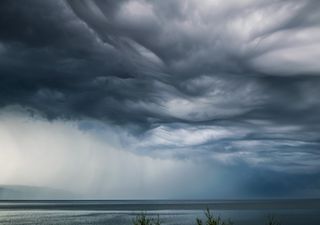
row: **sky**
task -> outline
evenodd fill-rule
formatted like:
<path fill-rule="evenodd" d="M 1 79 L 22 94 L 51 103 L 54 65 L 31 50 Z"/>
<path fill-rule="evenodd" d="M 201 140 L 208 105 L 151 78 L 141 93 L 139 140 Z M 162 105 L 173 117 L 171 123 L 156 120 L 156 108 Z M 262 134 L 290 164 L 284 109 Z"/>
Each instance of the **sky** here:
<path fill-rule="evenodd" d="M 316 0 L 242 0 L 179 0 L 175 1 L 135 0 L 30 0 L 26 3 L 16 0 L 1 0 L 0 5 L 0 185 L 22 185 L 55 188 L 75 193 L 84 198 L 113 199 L 193 199 L 276 198 L 320 198 L 320 2 Z"/>

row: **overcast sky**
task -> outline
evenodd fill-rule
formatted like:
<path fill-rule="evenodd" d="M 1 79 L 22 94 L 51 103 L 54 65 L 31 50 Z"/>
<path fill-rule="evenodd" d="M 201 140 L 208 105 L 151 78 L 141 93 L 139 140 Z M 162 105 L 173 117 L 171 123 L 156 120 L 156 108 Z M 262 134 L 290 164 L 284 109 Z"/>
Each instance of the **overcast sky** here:
<path fill-rule="evenodd" d="M 0 5 L 0 185 L 12 184 L 53 187 L 70 191 L 86 197 L 111 198 L 211 198 L 320 197 L 320 0 L 242 0 L 178 0 L 174 1 L 120 0 L 30 0 L 26 2 L 15 0 L 1 0 Z"/>

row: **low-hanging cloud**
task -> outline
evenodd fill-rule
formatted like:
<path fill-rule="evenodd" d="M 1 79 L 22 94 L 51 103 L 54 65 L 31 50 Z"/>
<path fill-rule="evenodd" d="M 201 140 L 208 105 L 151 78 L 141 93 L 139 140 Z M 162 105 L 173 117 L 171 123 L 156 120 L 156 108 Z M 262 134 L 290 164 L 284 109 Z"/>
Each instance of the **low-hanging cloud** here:
<path fill-rule="evenodd" d="M 264 165 L 268 162 L 262 157 L 254 156 L 255 152 L 247 148 L 241 153 L 232 151 L 201 155 L 199 149 L 193 160 L 185 158 L 172 157 L 173 152 L 180 153 L 171 147 L 185 147 L 184 151 L 196 151 L 188 147 L 210 139 L 210 135 L 218 139 L 231 135 L 225 129 L 221 128 L 214 133 L 209 130 L 202 130 L 207 138 L 203 140 L 200 134 L 196 137 L 188 137 L 195 134 L 195 130 L 191 129 L 187 132 L 187 143 L 181 142 L 179 134 L 171 134 L 176 140 L 171 143 L 164 143 L 154 140 L 155 136 L 136 140 L 131 136 L 131 144 L 140 145 L 138 153 L 130 152 L 121 140 L 124 136 L 128 135 L 126 131 L 94 121 L 71 121 L 57 120 L 50 122 L 38 113 L 32 110 L 26 110 L 16 106 L 7 108 L 1 112 L 0 117 L 1 152 L 0 165 L 0 183 L 10 185 L 20 184 L 39 187 L 49 187 L 55 189 L 68 191 L 67 198 L 129 199 L 180 198 L 241 198 L 261 196 L 311 196 L 318 195 L 317 187 L 312 184 L 311 180 L 318 180 L 318 173 L 313 173 L 311 169 L 314 164 L 308 165 L 309 160 L 304 160 L 302 164 L 296 165 L 298 171 L 278 173 L 287 167 L 270 161 L 271 165 L 280 166 L 273 171 L 264 169 L 269 167 L 258 166 L 254 171 L 240 161 L 241 155 L 246 155 L 245 159 L 252 165 L 256 163 Z M 161 156 L 148 153 L 149 157 L 143 154 L 143 148 L 151 143 L 156 146 L 148 146 L 148 151 L 154 147 L 165 144 L 171 156 Z M 240 141 L 234 144 L 247 147 L 253 144 Z M 298 173 L 303 166 L 309 173 Z M 60 196 L 50 193 L 49 198 L 55 198 Z M 226 157 L 227 153 L 235 156 L 231 158 Z M 291 157 L 302 158 L 290 154 L 286 157 Z M 280 143 L 285 146 L 291 143 Z M 305 152 L 303 157 L 309 157 Z M 176 146 L 179 142 L 183 146 Z M 288 185 L 292 186 L 289 190 Z"/>
<path fill-rule="evenodd" d="M 119 131 L 110 127 L 104 127 L 104 136 L 95 135 L 96 129 L 90 129 L 82 123 L 61 121 L 49 122 L 36 113 L 32 116 L 24 110 L 15 108 L 15 111 L 11 108 L 0 114 L 1 123 L 0 128 L 1 141 L 0 146 L 1 151 L 0 168 L 1 173 L 0 184 L 21 184 L 33 186 L 45 186 L 60 189 L 67 190 L 81 198 L 146 198 L 183 197 L 191 194 L 201 196 L 203 191 L 207 192 L 209 188 L 198 185 L 204 177 L 193 183 L 192 179 L 200 176 L 204 169 L 189 161 L 178 161 L 171 159 L 158 159 L 140 155 L 136 155 L 125 150 L 119 141 Z M 190 173 L 190 177 L 181 176 L 186 172 Z M 183 188 L 188 182 L 190 188 Z M 214 177 L 209 181 L 214 183 Z"/>

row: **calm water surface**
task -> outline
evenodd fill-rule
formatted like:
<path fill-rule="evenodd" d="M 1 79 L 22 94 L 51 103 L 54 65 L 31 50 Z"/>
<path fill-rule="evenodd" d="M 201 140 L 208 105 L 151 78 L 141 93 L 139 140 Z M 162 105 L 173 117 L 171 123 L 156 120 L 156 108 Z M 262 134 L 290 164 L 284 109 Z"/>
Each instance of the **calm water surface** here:
<path fill-rule="evenodd" d="M 144 212 L 152 216 L 159 215 L 163 225 L 188 225 L 195 224 L 195 217 L 203 218 L 203 209 L 209 207 L 215 215 L 220 216 L 224 219 L 231 219 L 235 225 L 251 225 L 266 224 L 267 217 L 272 214 L 280 221 L 282 225 L 320 225 L 320 200 L 276 200 L 258 201 L 253 201 L 0 201 L 0 225 L 32 224 L 73 225 L 79 224 L 112 225 L 127 225 L 132 224 L 132 221 L 138 213 Z"/>

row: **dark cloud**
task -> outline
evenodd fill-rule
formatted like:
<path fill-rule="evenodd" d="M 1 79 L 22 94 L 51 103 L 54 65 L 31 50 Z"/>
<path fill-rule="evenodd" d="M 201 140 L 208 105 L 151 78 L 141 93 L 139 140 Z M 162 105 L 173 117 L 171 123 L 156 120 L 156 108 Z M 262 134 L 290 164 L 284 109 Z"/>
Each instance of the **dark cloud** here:
<path fill-rule="evenodd" d="M 19 1 L 0 1 L 0 106 L 17 105 L 36 109 L 51 119 L 57 118 L 80 119 L 87 118 L 123 126 L 138 142 L 130 143 L 132 148 L 141 153 L 182 158 L 211 158 L 226 163 L 245 163 L 251 166 L 255 165 L 283 172 L 319 171 L 320 167 L 318 163 L 320 134 L 320 102 L 319 98 L 320 78 L 320 67 L 317 61 L 320 55 L 320 22 L 318 1 L 232 1 L 228 2 L 192 1 L 86 1 L 82 0 L 54 1 L 33 0 L 24 5 Z"/>

